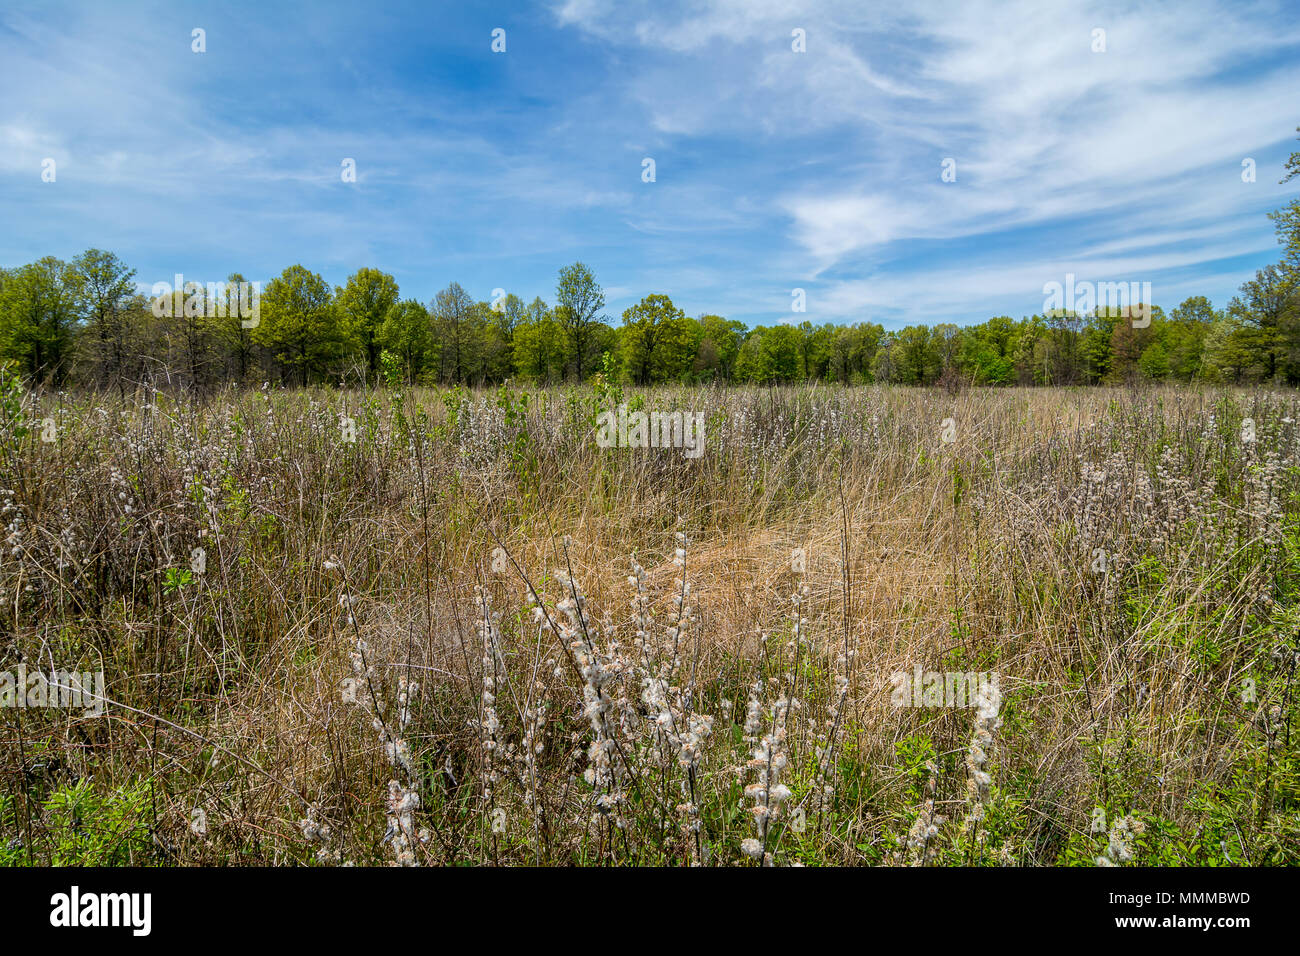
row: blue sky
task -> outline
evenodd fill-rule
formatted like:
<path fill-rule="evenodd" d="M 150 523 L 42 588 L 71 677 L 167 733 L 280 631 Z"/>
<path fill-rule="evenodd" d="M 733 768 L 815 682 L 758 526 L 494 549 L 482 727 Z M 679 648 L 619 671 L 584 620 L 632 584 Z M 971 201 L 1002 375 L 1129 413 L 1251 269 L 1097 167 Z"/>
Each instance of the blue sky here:
<path fill-rule="evenodd" d="M 1041 311 L 1044 283 L 1063 280 L 1151 281 L 1154 301 L 1167 309 L 1198 292 L 1222 306 L 1246 278 L 1281 254 L 1266 213 L 1296 196 L 1300 183 L 1277 184 L 1300 125 L 1300 9 L 1293 3 L 771 3 L 761 0 L 707 2 L 413 3 L 7 3 L 0 11 L 0 266 L 97 246 L 118 252 L 146 287 L 183 272 L 187 280 L 217 281 L 233 270 L 263 281 L 299 261 L 337 285 L 360 266 L 394 273 L 405 295 L 426 301 L 453 280 L 484 301 L 496 288 L 553 302 L 556 271 L 574 260 L 586 261 L 605 288 L 611 321 L 645 293 L 667 293 L 690 314 L 715 312 L 756 325 L 787 321 L 966 322 Z M 791 289 L 806 289 L 807 313 L 791 313 Z M 42 159 L 57 161 L 57 181 L 41 182 Z M 342 159 L 356 159 L 357 182 L 342 182 Z M 206 30 L 206 53 L 191 52 L 193 28 Z M 506 53 L 492 53 L 492 29 L 506 30 Z M 941 182 L 941 163 L 956 160 L 956 182 Z M 1256 161 L 1257 181 L 1243 183 L 1241 161 Z M 655 159 L 656 182 L 642 182 L 643 158 Z M 806 31 L 806 53 L 792 51 L 792 30 Z M 1106 52 L 1093 52 L 1093 30 L 1105 30 Z"/>

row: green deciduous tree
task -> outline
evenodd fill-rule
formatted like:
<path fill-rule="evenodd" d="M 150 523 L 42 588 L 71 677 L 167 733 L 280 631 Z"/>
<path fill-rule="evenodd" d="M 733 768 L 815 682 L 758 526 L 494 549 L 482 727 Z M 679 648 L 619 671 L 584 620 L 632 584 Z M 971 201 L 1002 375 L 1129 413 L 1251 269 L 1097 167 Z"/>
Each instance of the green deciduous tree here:
<path fill-rule="evenodd" d="M 435 345 L 429 313 L 423 304 L 413 298 L 393 304 L 380 326 L 377 337 L 380 347 L 399 357 L 407 382 L 415 382 L 427 364 L 436 364 Z"/>
<path fill-rule="evenodd" d="M 379 330 L 398 298 L 398 286 L 393 276 L 373 268 L 361 268 L 349 278 L 346 285 L 336 290 L 336 301 L 344 333 L 360 350 L 363 356 L 369 380 L 375 380 L 379 372 L 379 354 L 381 347 L 378 337 Z"/>
<path fill-rule="evenodd" d="M 1256 276 L 1241 286 L 1240 295 L 1229 302 L 1228 311 L 1239 323 L 1253 356 L 1249 376 L 1254 379 L 1273 381 L 1285 377 L 1292 380 L 1300 379 L 1300 344 L 1297 340 L 1297 287 L 1295 279 L 1281 266 L 1270 265 L 1256 272 Z"/>
<path fill-rule="evenodd" d="M 567 337 L 571 352 L 571 364 L 577 379 L 582 380 L 595 359 L 593 346 L 599 314 L 605 305 L 603 290 L 588 267 L 581 262 L 577 262 L 560 270 L 557 288 L 556 316 Z"/>
<path fill-rule="evenodd" d="M 124 395 L 130 357 L 133 350 L 132 319 L 138 317 L 138 298 L 134 280 L 136 271 L 127 267 L 114 253 L 91 248 L 73 260 L 72 266 L 78 274 L 84 298 L 86 333 L 82 336 L 83 348 L 90 373 L 101 388 L 116 385 L 120 395 Z"/>
<path fill-rule="evenodd" d="M 244 310 L 253 308 L 255 295 L 260 301 L 260 293 L 248 286 L 246 296 L 241 296 L 241 288 L 247 281 L 241 273 L 235 272 L 228 275 L 224 288 L 219 290 L 216 314 L 211 320 L 212 335 L 219 360 L 230 378 L 240 385 L 245 384 L 257 361 L 259 347 L 253 338 L 253 328 L 260 323 L 260 307 L 257 315 L 245 315 Z"/>
<path fill-rule="evenodd" d="M 737 320 L 729 320 L 717 315 L 705 314 L 699 320 L 701 338 L 693 368 L 696 379 L 710 381 L 720 379 L 729 382 L 746 330 L 745 324 Z"/>
<path fill-rule="evenodd" d="M 513 358 L 515 369 L 520 376 L 531 381 L 549 384 L 562 379 L 568 354 L 566 335 L 557 318 L 539 297 L 528 306 L 526 319 L 515 329 L 513 341 Z"/>
<path fill-rule="evenodd" d="M 686 376 L 695 357 L 698 338 L 698 323 L 688 319 L 667 295 L 651 294 L 624 312 L 621 346 L 624 371 L 634 383 L 641 385 L 681 379 Z"/>
<path fill-rule="evenodd" d="M 71 368 L 73 347 L 82 316 L 82 277 L 72 265 L 54 257 L 44 257 L 36 262 L 11 270 L 3 286 L 3 294 L 0 298 L 0 349 L 6 359 L 16 360 L 24 372 L 36 381 L 61 386 L 66 382 Z"/>
<path fill-rule="evenodd" d="M 300 265 L 293 265 L 270 282 L 262 298 L 260 323 L 252 332 L 254 341 L 266 347 L 287 378 L 296 379 L 303 385 L 328 373 L 341 356 L 344 337 L 330 286 L 322 277 Z"/>
<path fill-rule="evenodd" d="M 433 317 L 435 334 L 441 345 L 441 380 L 459 384 L 469 382 L 478 370 L 481 362 L 483 322 L 484 317 L 469 294 L 458 283 L 454 282 L 436 294 L 431 310 Z"/>

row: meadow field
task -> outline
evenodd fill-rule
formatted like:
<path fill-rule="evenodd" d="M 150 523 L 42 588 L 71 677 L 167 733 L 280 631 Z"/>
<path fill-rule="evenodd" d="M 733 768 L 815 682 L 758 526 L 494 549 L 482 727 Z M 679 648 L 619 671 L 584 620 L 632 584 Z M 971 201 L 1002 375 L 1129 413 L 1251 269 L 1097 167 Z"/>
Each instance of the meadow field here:
<path fill-rule="evenodd" d="M 219 391 L 207 395 L 34 393 L 6 377 L 0 412 L 0 670 L 103 672 L 102 711 L 37 705 L 0 707 L 0 864 L 111 865 L 1271 865 L 1300 863 L 1300 761 L 1293 736 L 1300 621 L 1300 392 L 1262 388 L 917 389 L 899 386 L 697 387 L 533 387 Z M 622 407 L 703 415 L 703 449 L 599 447 L 598 415 Z"/>

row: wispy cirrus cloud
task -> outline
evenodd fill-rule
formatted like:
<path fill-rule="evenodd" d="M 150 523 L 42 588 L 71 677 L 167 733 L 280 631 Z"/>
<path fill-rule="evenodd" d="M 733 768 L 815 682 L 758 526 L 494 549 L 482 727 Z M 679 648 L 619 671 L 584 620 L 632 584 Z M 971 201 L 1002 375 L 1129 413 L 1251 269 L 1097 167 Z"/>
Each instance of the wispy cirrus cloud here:
<path fill-rule="evenodd" d="M 779 256 L 810 283 L 810 310 L 828 318 L 972 318 L 1001 303 L 1001 311 L 1034 311 L 1042 285 L 1072 263 L 1075 271 L 1136 275 L 1170 291 L 1187 286 L 1175 273 L 1198 267 L 1232 284 L 1199 290 L 1223 298 L 1250 272 L 1221 269 L 1223 262 L 1267 259 L 1274 245 L 1265 213 L 1293 190 L 1276 187 L 1272 173 L 1287 149 L 1292 123 L 1277 108 L 1300 92 L 1295 64 L 1300 30 L 1280 5 L 1099 4 L 1066 12 L 1044 4 L 920 4 L 904 10 L 827 2 L 792 15 L 785 6 L 721 2 L 694 16 L 652 5 L 560 7 L 557 16 L 605 42 L 674 52 L 708 49 L 721 97 L 687 97 L 687 75 L 649 86 L 657 126 L 698 135 L 711 128 L 734 130 L 760 148 L 783 137 L 805 143 L 807 156 L 800 170 L 772 185 L 771 204 L 791 245 Z M 1166 254 L 1095 258 L 1100 243 L 1125 241 L 1133 251 L 1158 249 L 1168 235 Z M 801 56 L 782 49 L 793 26 L 806 30 L 808 52 Z M 1258 183 L 1242 183 L 1240 162 L 1249 155 L 1261 165 Z M 957 182 L 940 183 L 940 162 L 947 157 L 956 162 Z M 1104 30 L 1105 52 L 1094 52 L 1094 30 Z"/>

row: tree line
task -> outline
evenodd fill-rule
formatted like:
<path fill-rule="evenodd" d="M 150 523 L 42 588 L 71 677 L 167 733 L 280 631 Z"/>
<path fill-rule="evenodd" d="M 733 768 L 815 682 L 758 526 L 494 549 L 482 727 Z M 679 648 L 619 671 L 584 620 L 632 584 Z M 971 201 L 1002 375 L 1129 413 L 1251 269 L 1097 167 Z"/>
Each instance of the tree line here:
<path fill-rule="evenodd" d="M 1300 198 L 1270 215 L 1285 253 L 1280 262 L 1258 271 L 1222 309 L 1203 296 L 1189 297 L 1168 313 L 1151 305 L 1148 324 L 1107 308 L 1083 314 L 1061 309 L 1018 319 L 1000 315 L 975 326 L 913 325 L 892 332 L 877 324 L 781 323 L 753 328 L 718 315 L 687 316 L 666 294 L 650 294 L 623 312 L 619 323 L 604 314 L 605 296 L 592 271 L 580 261 L 559 270 L 554 305 L 503 293 L 479 302 L 455 281 L 426 303 L 401 296 L 393 275 L 363 267 L 336 288 L 302 265 L 291 265 L 259 291 L 257 314 L 250 319 L 237 291 L 246 280 L 236 272 L 223 283 L 192 284 L 157 295 L 140 292 L 135 272 L 110 251 L 91 249 L 67 262 L 51 256 L 0 272 L 0 361 L 16 365 L 33 384 L 131 391 L 138 385 L 196 388 L 274 381 L 288 385 L 361 382 L 483 385 L 513 379 L 545 384 L 586 380 L 595 374 L 628 384 L 833 382 L 926 385 L 938 383 L 1072 385 L 1162 380 L 1300 384 L 1300 203 Z M 1288 162 L 1286 181 L 1300 174 L 1299 150 Z"/>

